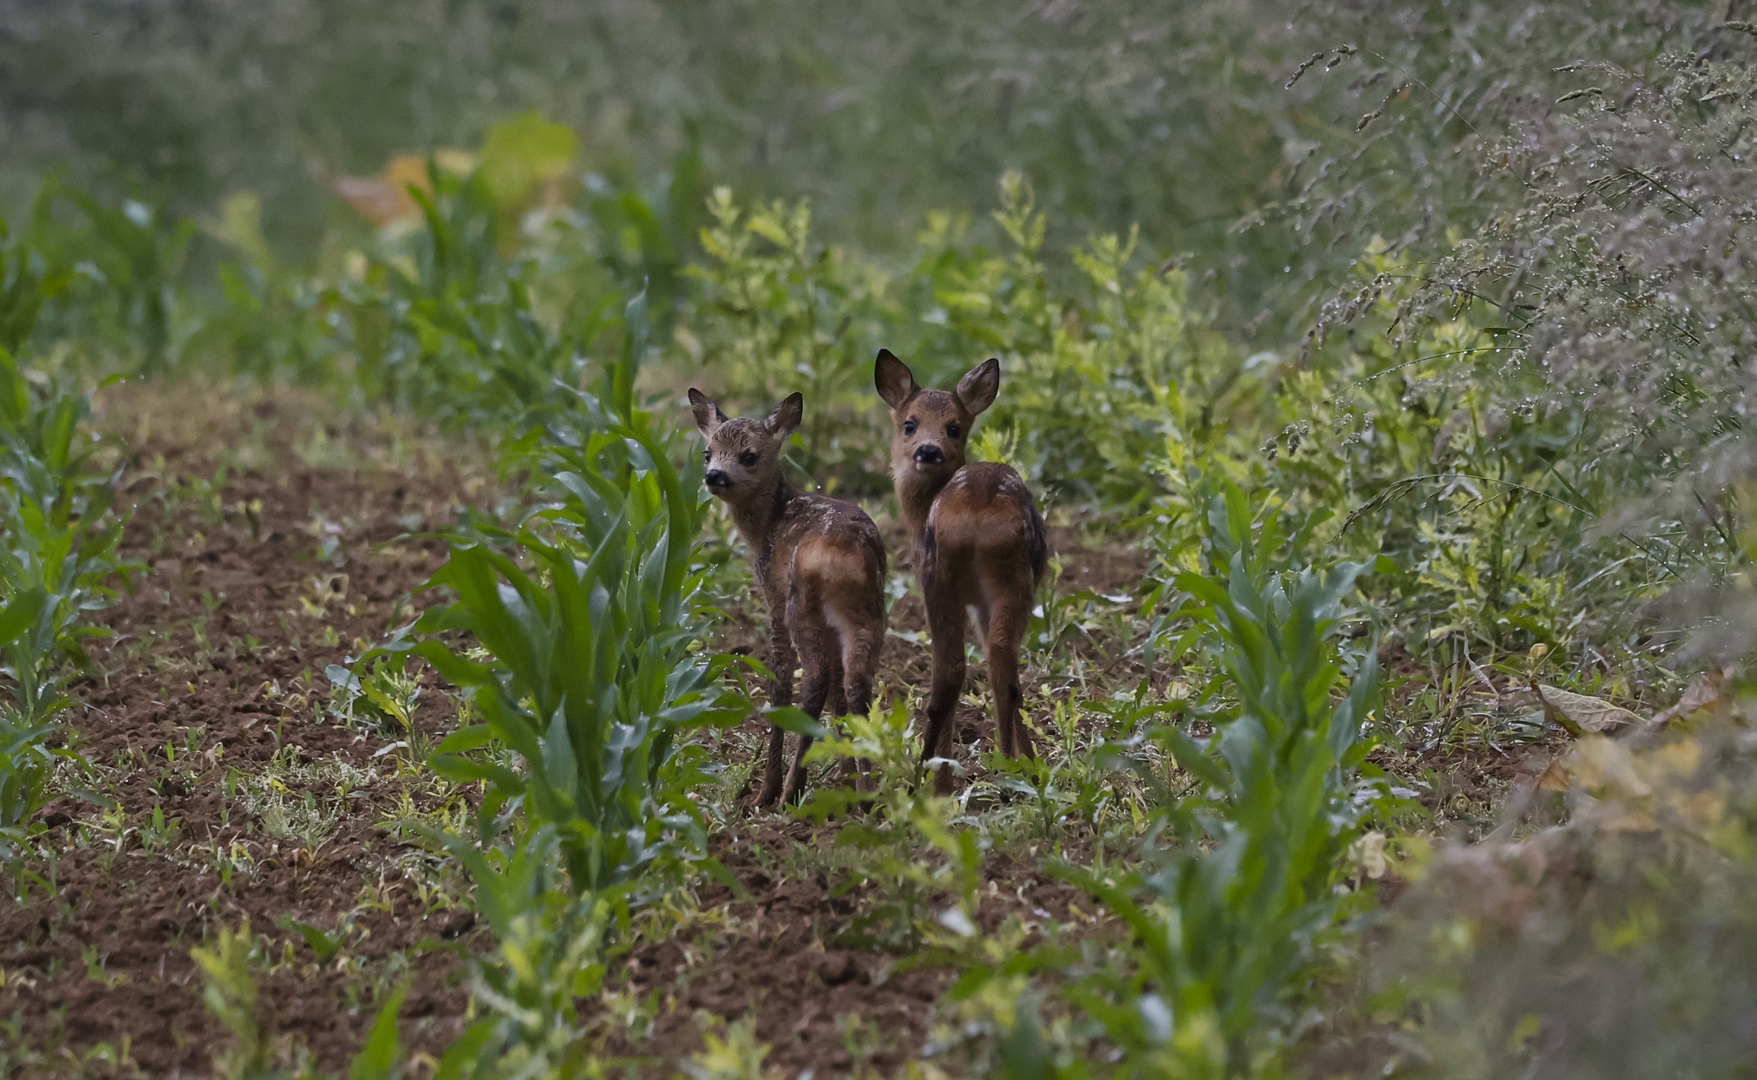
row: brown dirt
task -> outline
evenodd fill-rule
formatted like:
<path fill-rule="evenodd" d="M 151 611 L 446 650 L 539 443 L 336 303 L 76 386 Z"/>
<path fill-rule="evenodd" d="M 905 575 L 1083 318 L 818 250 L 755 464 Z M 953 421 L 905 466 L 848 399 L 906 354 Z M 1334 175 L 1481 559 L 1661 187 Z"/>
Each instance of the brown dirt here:
<path fill-rule="evenodd" d="M 80 752 L 104 773 L 104 796 L 122 813 L 120 837 L 92 802 L 67 796 L 44 808 L 54 899 L 39 889 L 0 912 L 5 978 L 0 1013 L 19 1017 L 18 1044 L 41 1051 L 125 1045 L 136 1067 L 151 1074 L 207 1073 L 225 1032 L 204 1007 L 190 949 L 216 927 L 246 920 L 269 939 L 277 966 L 263 987 L 267 1015 L 331 1068 L 358 1047 L 375 1011 L 370 1000 L 348 1000 L 361 982 L 356 971 L 320 968 L 302 945 L 283 960 L 277 951 L 299 936 L 276 925 L 289 916 L 327 930 L 352 911 L 356 941 L 347 951 L 367 970 L 380 970 L 394 953 L 406 959 L 415 981 L 404 1008 L 410 1040 L 421 1049 L 437 1048 L 454 1036 L 463 1005 L 456 941 L 475 921 L 467 909 L 422 905 L 397 865 L 415 853 L 381 825 L 402 789 L 378 754 L 390 741 L 322 716 L 330 691 L 322 672 L 383 635 L 400 601 L 444 560 L 442 544 L 418 539 L 372 554 L 420 517 L 440 522 L 482 479 L 460 473 L 458 462 L 420 456 L 407 467 L 314 468 L 298 461 L 314 430 L 309 417 L 264 400 L 249 414 L 215 410 L 221 438 L 253 434 L 269 452 L 268 467 L 239 468 L 214 490 L 191 491 L 188 480 L 215 476 L 214 440 L 203 439 L 204 452 L 158 433 L 137 442 L 126 493 L 135 506 L 124 551 L 152 568 L 103 618 L 116 636 L 93 651 L 103 675 L 74 690 L 87 707 L 68 715 Z M 314 846 L 271 833 L 262 819 L 240 812 L 223 790 L 229 775 L 259 773 L 276 754 L 305 763 L 345 762 L 374 778 L 355 789 L 333 833 Z M 178 830 L 159 857 L 142 842 L 156 810 Z M 416 712 L 416 728 L 431 736 L 444 718 L 432 700 Z M 161 417 L 175 414 L 165 399 L 124 402 Z M 228 885 L 218 877 L 219 852 L 242 868 Z M 334 793 L 293 787 L 290 799 Z M 327 431 L 330 439 L 368 433 Z"/>
<path fill-rule="evenodd" d="M 791 1077 L 807 1069 L 839 1075 L 859 1066 L 891 1076 L 923 1046 L 954 972 L 938 965 L 912 966 L 908 956 L 838 941 L 865 896 L 839 889 L 844 872 L 827 868 L 796 876 L 783 875 L 773 864 L 773 853 L 804 849 L 821 853 L 834 844 L 834 830 L 798 821 L 751 821 L 716 837 L 710 850 L 752 894 L 740 899 L 718 884 L 703 892 L 702 905 L 716 909 L 720 929 L 691 938 L 682 936 L 639 945 L 627 958 L 616 987 L 644 998 L 657 992 L 665 1003 L 646 1040 L 613 1037 L 605 1047 L 606 1056 L 644 1063 L 648 1076 L 675 1076 L 674 1063 L 702 1046 L 702 1033 L 725 1021 L 752 1014 L 757 1039 L 771 1047 L 764 1063 Z M 1079 890 L 1008 854 L 995 853 L 986 858 L 978 923 L 989 932 L 1013 913 L 1032 920 L 1075 923 L 1068 905 L 1081 899 Z M 857 1062 L 858 1037 L 849 1033 L 871 1024 L 883 1036 Z"/>

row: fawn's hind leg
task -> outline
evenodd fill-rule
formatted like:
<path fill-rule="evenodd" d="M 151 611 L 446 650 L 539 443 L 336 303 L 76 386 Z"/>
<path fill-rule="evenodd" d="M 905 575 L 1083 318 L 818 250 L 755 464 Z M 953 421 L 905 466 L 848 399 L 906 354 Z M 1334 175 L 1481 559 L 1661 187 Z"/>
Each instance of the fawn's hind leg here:
<path fill-rule="evenodd" d="M 797 661 L 796 654 L 783 611 L 771 605 L 771 669 L 773 676 L 769 702 L 774 708 L 792 705 L 793 674 Z M 772 726 L 763 771 L 763 781 L 755 802 L 758 807 L 773 806 L 780 796 L 782 791 L 786 731 L 777 726 Z"/>
<path fill-rule="evenodd" d="M 1027 628 L 1027 609 L 1022 604 L 1005 602 L 995 605 L 989 619 L 986 648 L 987 675 L 995 700 L 998 748 L 1005 757 L 1035 757 L 1030 733 L 1023 723 L 1019 665 L 1022 642 Z"/>
<path fill-rule="evenodd" d="M 873 679 L 883 638 L 883 626 L 881 621 L 874 625 L 843 629 L 841 645 L 842 651 L 841 666 L 843 674 L 847 715 L 867 716 L 871 710 L 873 694 Z M 877 788 L 871 777 L 871 762 L 861 757 L 851 763 L 858 771 L 857 790 L 869 793 Z"/>
<path fill-rule="evenodd" d="M 961 605 L 951 604 L 934 605 L 930 602 L 928 615 L 932 647 L 932 670 L 926 729 L 921 760 L 925 761 L 935 757 L 950 758 L 953 753 L 955 733 L 953 719 L 966 676 L 965 643 L 966 612 Z M 955 787 L 955 777 L 949 765 L 941 765 L 935 780 L 935 794 L 950 795 Z"/>
<path fill-rule="evenodd" d="M 789 610 L 789 623 L 794 630 L 794 642 L 799 651 L 804 678 L 800 707 L 813 722 L 820 720 L 831 689 L 830 677 L 836 640 L 815 605 L 793 603 Z M 804 758 L 814 740 L 809 736 L 801 735 L 793 763 L 788 772 L 782 798 L 789 803 L 796 801 L 804 789 L 806 772 Z"/>

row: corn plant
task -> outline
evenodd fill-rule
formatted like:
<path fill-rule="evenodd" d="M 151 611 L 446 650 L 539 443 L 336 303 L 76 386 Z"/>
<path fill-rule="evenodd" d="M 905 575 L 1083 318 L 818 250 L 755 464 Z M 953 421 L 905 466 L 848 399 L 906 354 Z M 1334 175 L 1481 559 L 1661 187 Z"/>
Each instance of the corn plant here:
<path fill-rule="evenodd" d="M 31 337 L 43 304 L 66 289 L 72 278 L 71 272 L 64 269 L 52 270 L 40 250 L 25 237 L 13 238 L 4 219 L 0 217 L 0 349 L 16 352 Z"/>
<path fill-rule="evenodd" d="M 560 834 L 546 823 L 484 853 L 457 841 L 450 845 L 475 883 L 477 904 L 497 941 L 497 953 L 471 968 L 471 993 L 485 1016 L 467 1029 L 445 1053 L 437 1075 L 452 1078 L 580 1076 L 586 1050 L 574 1000 L 599 991 L 606 971 L 601 956 L 613 903 L 605 895 L 574 896 L 554 872 Z"/>
<path fill-rule="evenodd" d="M 118 570 L 127 571 L 117 551 L 124 521 L 110 512 L 117 478 L 92 473 L 79 426 L 89 412 L 89 399 L 64 379 L 42 386 L 28 379 L 11 356 L 0 349 L 0 606 L 0 670 L 9 680 L 10 700 L 0 706 L 0 843 L 11 844 L 43 801 L 54 758 L 71 752 L 50 747 L 59 730 L 54 717 L 73 703 L 63 691 L 73 665 L 87 662 L 80 642 L 105 630 L 81 624 L 87 612 L 107 606 L 114 593 L 107 583 Z"/>
<path fill-rule="evenodd" d="M 80 639 L 105 633 L 101 628 L 78 625 L 84 612 L 105 607 L 113 593 L 104 582 L 122 566 L 118 552 L 123 522 L 111 512 L 117 476 L 101 476 L 88 469 L 89 451 L 81 446 L 80 425 L 89 413 L 89 399 L 64 379 L 44 387 L 29 380 L 10 355 L 0 351 L 0 522 L 4 527 L 4 541 L 0 543 L 0 596 L 11 601 L 34 595 L 40 599 L 28 606 L 32 616 L 5 648 L 6 669 L 13 682 L 13 713 L 26 724 L 46 720 L 67 704 L 59 695 L 63 660 L 86 662 Z"/>
<path fill-rule="evenodd" d="M 689 605 L 699 582 L 690 570 L 690 555 L 701 517 L 692 466 L 679 473 L 651 437 L 619 427 L 599 432 L 568 452 L 583 468 L 553 473 L 561 498 L 512 531 L 490 530 L 454 541 L 449 562 L 427 584 L 454 590 L 456 602 L 429 610 L 412 628 L 420 643 L 404 641 L 389 648 L 417 653 L 471 697 L 482 722 L 448 736 L 431 759 L 438 772 L 458 782 L 486 782 L 498 802 L 556 830 L 561 856 L 575 891 L 595 891 L 622 881 L 673 845 L 668 836 L 700 835 L 691 804 L 667 784 L 681 730 L 717 719 L 708 664 L 690 650 L 696 634 Z M 486 663 L 471 660 L 435 635 L 463 630 L 492 657 Z M 471 754 L 494 743 L 520 758 L 518 770 Z"/>
<path fill-rule="evenodd" d="M 1252 542 L 1246 499 L 1234 488 L 1209 506 L 1213 576 L 1185 573 L 1175 583 L 1193 599 L 1186 611 L 1214 634 L 1214 653 L 1235 702 L 1214 717 L 1214 734 L 1201 739 L 1167 723 L 1147 732 L 1196 781 L 1194 793 L 1160 807 L 1138 871 L 1121 880 L 1081 879 L 1132 929 L 1134 969 L 1124 978 L 1101 972 L 1073 983 L 1068 996 L 1100 1021 L 1109 1039 L 1125 1052 L 1131 1072 L 1145 1076 L 1234 1075 L 1265 1064 L 1289 1020 L 1288 1003 L 1342 903 L 1333 890 L 1340 862 L 1380 781 L 1361 777 L 1369 744 L 1360 735 L 1376 686 L 1375 646 L 1345 656 L 1336 640 L 1350 615 L 1343 603 L 1367 568 L 1357 562 L 1279 572 L 1267 568 L 1268 555 Z"/>
<path fill-rule="evenodd" d="M 88 340 L 113 348 L 146 373 L 164 372 L 174 361 L 179 327 L 179 291 L 186 254 L 196 228 L 193 220 L 174 218 L 163 209 L 131 198 L 111 206 L 55 177 L 46 182 L 33 206 L 31 240 L 55 275 L 65 275 L 66 300 L 53 305 L 42 316 L 55 336 Z M 70 205 L 84 223 L 74 228 L 57 220 L 56 207 Z"/>

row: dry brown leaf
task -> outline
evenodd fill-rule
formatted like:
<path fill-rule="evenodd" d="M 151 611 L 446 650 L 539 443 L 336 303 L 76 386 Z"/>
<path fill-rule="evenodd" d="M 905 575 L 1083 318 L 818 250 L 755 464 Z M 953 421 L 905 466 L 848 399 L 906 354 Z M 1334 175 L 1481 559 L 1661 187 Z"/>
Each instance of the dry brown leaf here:
<path fill-rule="evenodd" d="M 1570 778 L 1561 758 L 1559 757 L 1549 763 L 1542 774 L 1538 777 L 1536 785 L 1539 790 L 1550 791 L 1566 791 L 1571 785 Z"/>
<path fill-rule="evenodd" d="M 1552 686 L 1534 683 L 1533 688 L 1552 720 L 1558 712 L 1567 722 L 1561 725 L 1573 734 L 1601 732 L 1613 726 L 1636 725 L 1642 722 L 1637 714 L 1598 698 L 1566 691 Z"/>
<path fill-rule="evenodd" d="M 1713 707 L 1720 702 L 1727 674 L 1715 667 L 1704 673 L 1691 682 L 1677 703 L 1656 715 L 1653 719 L 1654 725 L 1663 725 L 1689 716 L 1703 709 Z"/>
<path fill-rule="evenodd" d="M 432 186 L 428 171 L 428 158 L 419 155 L 401 154 L 392 157 L 380 175 L 368 178 L 341 176 L 334 178 L 331 185 L 336 195 L 357 214 L 379 227 L 395 222 L 419 219 L 421 215 L 420 207 L 408 192 L 411 186 L 431 195 Z M 443 149 L 435 152 L 434 159 L 441 169 L 463 176 L 474 168 L 474 158 L 460 151 Z"/>

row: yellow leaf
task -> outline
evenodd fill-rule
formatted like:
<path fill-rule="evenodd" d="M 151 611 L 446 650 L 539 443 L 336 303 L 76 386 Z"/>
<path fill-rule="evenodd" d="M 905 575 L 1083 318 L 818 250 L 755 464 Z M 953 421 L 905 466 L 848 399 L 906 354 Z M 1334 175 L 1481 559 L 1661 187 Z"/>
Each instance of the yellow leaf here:
<path fill-rule="evenodd" d="M 490 126 L 481 153 L 480 173 L 495 203 L 504 210 L 515 209 L 524 204 L 538 185 L 563 178 L 571 169 L 578 154 L 578 141 L 572 130 L 564 125 L 550 122 L 536 111 L 529 111 L 514 119 Z"/>
<path fill-rule="evenodd" d="M 272 264 L 272 258 L 261 228 L 261 199 L 255 192 L 246 190 L 237 193 L 226 200 L 221 211 L 221 226 L 218 232 L 220 238 L 240 248 L 257 267 L 266 268 Z"/>

